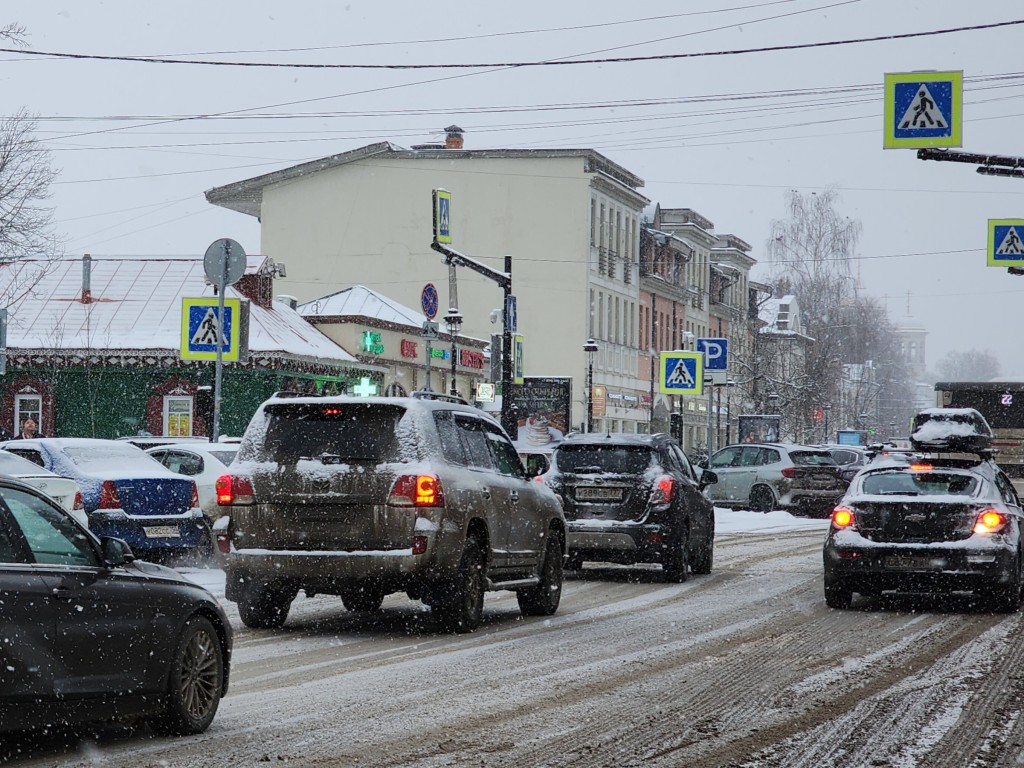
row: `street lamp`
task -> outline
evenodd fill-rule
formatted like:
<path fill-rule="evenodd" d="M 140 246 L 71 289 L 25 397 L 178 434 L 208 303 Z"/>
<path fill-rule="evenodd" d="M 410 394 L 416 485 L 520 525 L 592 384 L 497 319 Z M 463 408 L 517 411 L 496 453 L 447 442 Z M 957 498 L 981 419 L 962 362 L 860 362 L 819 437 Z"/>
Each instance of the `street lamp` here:
<path fill-rule="evenodd" d="M 587 353 L 588 359 L 587 392 L 587 420 L 586 424 L 588 433 L 593 432 L 593 363 L 594 355 L 598 350 L 598 343 L 592 338 L 588 338 L 583 347 L 583 351 Z"/>
<path fill-rule="evenodd" d="M 451 373 L 450 394 L 457 397 L 456 376 L 457 354 L 456 336 L 461 328 L 463 317 L 457 308 L 450 308 L 448 312 L 443 319 L 447 326 L 451 339 Z"/>
<path fill-rule="evenodd" d="M 829 415 L 832 407 L 829 403 L 822 406 L 824 425 L 824 443 L 830 443 L 829 422 Z"/>

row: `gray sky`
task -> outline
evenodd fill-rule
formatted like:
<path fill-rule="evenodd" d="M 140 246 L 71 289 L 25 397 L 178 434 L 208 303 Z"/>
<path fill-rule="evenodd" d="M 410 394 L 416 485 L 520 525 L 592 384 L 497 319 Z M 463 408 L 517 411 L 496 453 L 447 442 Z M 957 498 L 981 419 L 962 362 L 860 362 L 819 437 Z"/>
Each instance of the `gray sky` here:
<path fill-rule="evenodd" d="M 206 204 L 205 189 L 386 139 L 404 146 L 441 139 L 443 126 L 455 123 L 466 129 L 466 148 L 592 147 L 646 180 L 645 194 L 664 207 L 689 207 L 752 244 L 761 261 L 771 219 L 785 217 L 785 191 L 838 188 L 840 211 L 864 224 L 858 262 L 851 267 L 865 293 L 885 299 L 894 321 L 910 315 L 928 330 L 929 365 L 951 350 L 989 349 L 999 357 L 1005 374 L 1024 374 L 1019 328 L 1024 322 L 1024 279 L 985 265 L 987 218 L 1024 218 L 1024 179 L 984 177 L 968 165 L 919 161 L 912 150 L 882 150 L 882 83 L 885 72 L 962 69 L 964 76 L 964 151 L 1024 156 L 1024 70 L 1020 53 L 1024 26 L 855 45 L 644 62 L 485 69 L 276 69 L 60 59 L 0 52 L 0 84 L 9 113 L 23 106 L 43 119 L 39 130 L 62 172 L 52 199 L 69 254 L 201 254 L 214 239 L 231 236 L 253 254 L 260 250 L 256 220 Z M 1020 0 L 899 0 L 653 0 L 637 5 L 605 0 L 525 1 L 503 5 L 455 0 L 441 3 L 230 0 L 141 3 L 135 0 L 8 0 L 0 21 L 25 25 L 31 50 L 63 53 L 304 64 L 454 64 L 645 56 L 771 47 L 927 31 L 1024 19 Z"/>

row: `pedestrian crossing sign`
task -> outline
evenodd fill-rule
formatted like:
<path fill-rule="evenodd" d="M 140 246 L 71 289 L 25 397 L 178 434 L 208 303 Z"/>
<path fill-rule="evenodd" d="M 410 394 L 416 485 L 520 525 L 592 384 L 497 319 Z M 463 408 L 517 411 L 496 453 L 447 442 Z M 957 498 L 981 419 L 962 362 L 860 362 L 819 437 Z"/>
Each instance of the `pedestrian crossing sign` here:
<path fill-rule="evenodd" d="M 885 123 L 884 148 L 962 147 L 962 71 L 936 72 L 887 73 L 885 77 L 884 98 L 884 119 Z"/>
<path fill-rule="evenodd" d="M 988 224 L 988 234 L 987 265 L 999 267 L 1024 267 L 1024 219 L 989 219 Z"/>
<path fill-rule="evenodd" d="M 704 370 L 703 353 L 697 352 L 672 351 L 661 353 L 660 362 L 660 384 L 659 391 L 664 394 L 675 395 L 700 395 L 703 391 L 703 374 Z"/>
<path fill-rule="evenodd" d="M 217 360 L 219 301 L 217 297 L 182 298 L 181 349 L 181 358 L 187 360 Z M 241 343 L 241 300 L 224 298 L 223 346 L 221 348 L 221 359 L 225 362 L 234 362 L 239 360 Z"/>

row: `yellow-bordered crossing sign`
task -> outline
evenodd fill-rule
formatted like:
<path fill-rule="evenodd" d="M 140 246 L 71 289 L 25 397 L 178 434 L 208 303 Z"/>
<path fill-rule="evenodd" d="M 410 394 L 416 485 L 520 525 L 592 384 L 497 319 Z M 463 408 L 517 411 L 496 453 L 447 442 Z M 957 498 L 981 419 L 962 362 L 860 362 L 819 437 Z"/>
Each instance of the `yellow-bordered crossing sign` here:
<path fill-rule="evenodd" d="M 659 391 L 664 394 L 675 395 L 700 395 L 703 391 L 703 356 L 702 352 L 677 351 L 661 352 L 660 361 L 660 382 Z"/>
<path fill-rule="evenodd" d="M 182 298 L 181 349 L 181 359 L 206 360 L 217 360 L 218 297 Z M 222 360 L 226 362 L 234 362 L 239 360 L 241 344 L 241 300 L 224 298 L 224 315 Z"/>

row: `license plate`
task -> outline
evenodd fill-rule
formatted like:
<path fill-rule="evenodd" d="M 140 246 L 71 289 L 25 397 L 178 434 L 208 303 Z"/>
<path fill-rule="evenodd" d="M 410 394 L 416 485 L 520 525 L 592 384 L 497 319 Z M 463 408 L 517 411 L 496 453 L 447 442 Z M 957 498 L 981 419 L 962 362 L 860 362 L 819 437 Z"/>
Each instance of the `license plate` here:
<path fill-rule="evenodd" d="M 617 488 L 599 487 L 580 487 L 576 489 L 576 498 L 581 500 L 602 501 L 617 501 L 622 499 L 622 489 Z"/>
<path fill-rule="evenodd" d="M 143 527 L 143 532 L 147 538 L 160 538 L 179 537 L 179 531 L 177 526 L 151 526 L 149 527 Z"/>
<path fill-rule="evenodd" d="M 916 556 L 900 555 L 898 556 L 888 556 L 885 560 L 886 567 L 896 570 L 933 570 L 941 568 L 944 564 L 944 559 L 927 556 Z"/>

